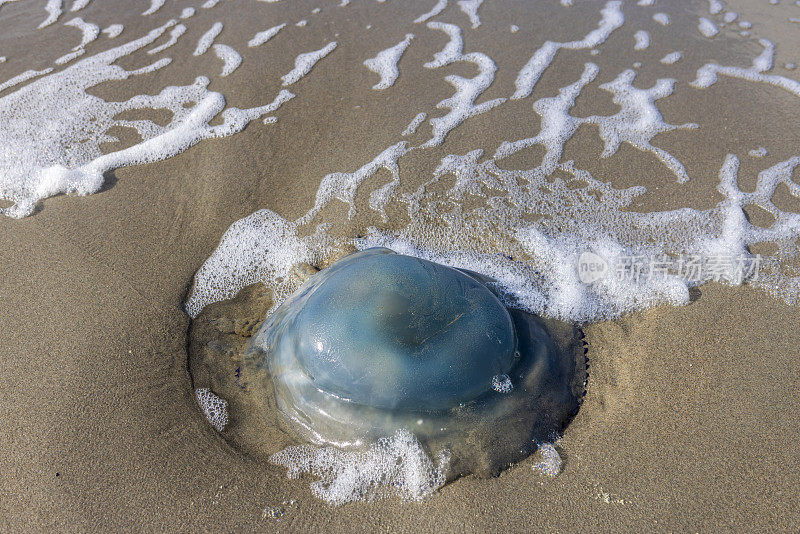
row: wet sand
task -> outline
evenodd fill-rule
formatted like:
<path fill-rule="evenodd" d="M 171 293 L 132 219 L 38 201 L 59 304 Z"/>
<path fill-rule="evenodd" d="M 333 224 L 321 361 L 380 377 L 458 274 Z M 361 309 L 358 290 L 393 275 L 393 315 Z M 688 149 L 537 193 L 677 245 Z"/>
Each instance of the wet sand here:
<path fill-rule="evenodd" d="M 689 306 L 657 308 L 586 326 L 591 366 L 587 400 L 558 445 L 566 464 L 553 480 L 533 470 L 530 458 L 493 479 L 462 478 L 419 504 L 392 500 L 332 507 L 310 495 L 309 479 L 288 480 L 284 469 L 249 457 L 229 445 L 207 422 L 197 407 L 187 366 L 188 318 L 182 308 L 194 274 L 231 223 L 265 206 L 293 220 L 311 207 L 320 178 L 330 172 L 357 169 L 388 145 L 417 112 L 407 105 L 418 98 L 430 108 L 453 92 L 437 74 L 401 69 L 428 60 L 445 42 L 444 36 L 421 31 L 403 59 L 393 108 L 368 89 L 379 78 L 364 68 L 343 71 L 380 50 L 347 28 L 382 24 L 386 42 L 398 42 L 408 29 L 392 22 L 407 9 L 390 0 L 385 6 L 323 6 L 325 32 L 343 31 L 338 50 L 293 88 L 303 99 L 281 109 L 273 126 L 255 122 L 234 137 L 203 142 L 167 161 L 115 170 L 100 193 L 84 198 L 61 196 L 46 200 L 37 214 L 21 220 L 0 219 L 0 470 L 0 529 L 5 531 L 196 530 L 536 530 L 791 530 L 800 520 L 800 428 L 800 360 L 797 356 L 799 310 L 748 287 L 703 285 Z M 769 158 L 744 164 L 741 175 L 752 181 L 757 170 L 794 154 L 798 143 L 796 98 L 784 92 L 723 78 L 707 92 L 692 91 L 684 82 L 659 106 L 667 122 L 678 124 L 703 117 L 711 129 L 658 136 L 659 145 L 677 155 L 694 179 L 683 186 L 652 157 L 625 146 L 611 159 L 598 160 L 603 145 L 589 126 L 569 142 L 566 155 L 605 180 L 634 179 L 650 190 L 635 209 L 702 208 L 717 203 L 716 178 L 724 153 L 770 144 Z M 175 46 L 174 56 L 190 56 L 199 35 L 217 19 L 231 25 L 226 42 L 243 54 L 248 69 L 211 83 L 242 106 L 271 100 L 295 55 L 277 48 L 249 50 L 244 43 L 255 33 L 282 20 L 241 16 L 251 4 L 232 1 L 198 14 L 188 35 Z M 483 147 L 489 154 L 501 141 L 535 134 L 538 122 L 529 99 L 469 120 L 451 133 L 446 144 L 400 161 L 409 191 L 426 178 L 444 155 Z M 531 29 L 524 52 L 492 45 L 491 32 L 468 34 L 466 42 L 504 64 L 504 57 L 515 58 L 514 68 L 501 69 L 482 99 L 511 93 L 518 65 L 544 40 Z M 603 83 L 631 64 L 632 23 L 610 37 L 597 58 Z M 29 53 L 23 36 L 0 36 L 3 79 L 16 72 L 12 59 L 35 69 L 44 33 L 34 32 Z M 535 89 L 547 95 L 577 78 L 586 53 L 564 52 Z M 96 1 L 83 12 L 86 19 L 126 22 L 124 38 L 136 37 L 151 27 L 139 15 L 146 1 L 131 15 Z M 640 71 L 643 87 L 662 75 L 653 61 L 689 37 L 679 33 L 680 16 L 689 20 L 708 8 L 700 4 L 673 13 L 674 46 L 660 44 Z M 349 236 L 381 222 L 377 216 L 347 220 L 345 207 L 333 204 L 319 217 Z M 41 6 L 8 4 L 0 8 L 0 24 L 34 25 L 44 16 Z M 488 2 L 480 9 L 484 25 L 506 30 L 505 9 L 522 21 L 521 2 L 502 7 Z M 723 36 L 710 45 L 721 63 L 744 50 L 752 58 L 759 45 Z M 548 39 L 582 35 L 597 25 L 596 10 L 588 10 L 577 28 L 552 27 Z M 187 63 L 156 74 L 157 84 L 190 83 L 196 74 Z M 296 31 L 280 44 L 292 51 L 322 46 L 326 38 Z M 595 86 L 586 96 L 586 115 L 615 109 Z M 687 54 L 675 71 L 686 81 L 706 59 Z M 95 91 L 106 98 L 128 98 L 130 87 L 108 82 Z M 262 6 L 297 19 L 316 4 Z M 452 6 L 440 19 L 466 25 L 464 15 Z M 524 166 L 536 158 L 533 150 L 503 164 Z M 220 61 L 210 54 L 200 59 L 217 72 Z M 161 20 L 180 12 L 181 5 L 165 7 Z M 281 518 L 264 517 L 264 509 L 281 507 Z M 414 17 L 431 6 L 415 2 Z M 770 30 L 767 19 L 752 32 Z M 416 86 L 432 87 L 419 96 Z"/>

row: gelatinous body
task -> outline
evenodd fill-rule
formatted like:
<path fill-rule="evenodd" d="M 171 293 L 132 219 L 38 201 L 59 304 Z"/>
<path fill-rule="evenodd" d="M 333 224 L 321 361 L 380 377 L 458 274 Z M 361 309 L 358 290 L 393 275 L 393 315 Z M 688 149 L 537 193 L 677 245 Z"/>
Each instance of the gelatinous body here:
<path fill-rule="evenodd" d="M 506 308 L 482 276 L 380 248 L 350 254 L 312 277 L 273 313 L 252 339 L 245 360 L 251 367 L 268 369 L 278 407 L 294 432 L 311 443 L 358 448 L 401 429 L 410 430 L 432 452 L 447 448 L 453 454 L 452 475 L 471 472 L 488 475 L 527 455 L 537 441 L 551 439 L 578 409 L 585 381 L 585 355 L 575 327 L 561 323 L 546 323 L 537 317 Z"/>

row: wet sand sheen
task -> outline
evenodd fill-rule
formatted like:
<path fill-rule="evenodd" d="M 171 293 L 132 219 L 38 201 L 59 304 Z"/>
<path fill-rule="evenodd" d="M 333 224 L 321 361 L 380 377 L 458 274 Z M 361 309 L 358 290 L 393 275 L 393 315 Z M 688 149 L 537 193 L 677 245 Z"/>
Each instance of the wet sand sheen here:
<path fill-rule="evenodd" d="M 284 469 L 259 463 L 229 446 L 204 420 L 195 403 L 186 367 L 187 317 L 181 309 L 192 277 L 231 223 L 265 206 L 292 220 L 311 208 L 320 178 L 333 171 L 357 169 L 392 141 L 416 114 L 416 108 L 380 109 L 370 90 L 378 78 L 364 67 L 347 78 L 320 63 L 318 77 L 305 80 L 302 93 L 307 101 L 326 102 L 312 132 L 303 106 L 287 107 L 275 125 L 253 124 L 236 137 L 202 143 L 165 162 L 116 170 L 102 192 L 86 198 L 55 197 L 46 201 L 39 214 L 17 221 L 0 218 L 0 378 L 0 416 L 4 422 L 0 516 L 2 530 L 58 528 L 96 530 L 110 527 L 219 529 L 477 528 L 488 525 L 522 528 L 578 529 L 596 525 L 617 530 L 638 526 L 667 530 L 722 527 L 788 529 L 798 521 L 798 498 L 792 482 L 798 479 L 799 368 L 795 328 L 800 312 L 752 289 L 707 285 L 686 308 L 659 308 L 588 326 L 586 331 L 593 354 L 588 399 L 559 445 L 567 463 L 561 476 L 546 480 L 526 461 L 493 480 L 460 479 L 420 505 L 391 501 L 331 508 L 310 496 L 307 480 L 287 481 Z M 689 132 L 672 148 L 695 179 L 681 187 L 660 165 L 630 149 L 601 162 L 596 133 L 572 150 L 587 160 L 584 167 L 608 178 L 646 169 L 647 205 L 660 209 L 679 198 L 714 199 L 721 148 Z M 477 116 L 453 131 L 446 145 L 400 164 L 403 174 L 428 176 L 440 157 L 531 135 L 538 119 L 526 100 L 490 118 Z M 248 105 L 264 104 L 263 81 L 232 76 L 215 82 Z M 129 39 L 149 29 L 139 18 L 107 10 L 96 0 L 85 11 L 87 21 L 125 22 Z M 583 63 L 546 71 L 537 90 L 548 95 L 577 78 Z M 714 109 L 745 108 L 752 100 L 722 81 L 708 94 L 726 93 L 728 103 L 694 92 Z M 444 39 L 421 30 L 403 61 L 427 61 Z M 274 74 L 270 90 L 291 67 L 293 54 L 244 56 Z M 430 108 L 452 91 L 436 77 L 407 80 L 402 66 L 394 90 L 413 83 L 431 83 Z M 10 4 L 0 8 L 0 20 L 43 20 L 41 8 Z M 771 163 L 794 154 L 796 130 L 769 141 Z M 341 231 L 354 235 L 381 217 L 348 221 L 341 205 L 329 214 Z M 693 120 L 674 95 L 660 107 L 667 121 L 676 124 Z M 509 95 L 517 70 L 501 71 L 485 99 Z M 25 48 L 4 35 L 0 41 L 9 60 L 0 67 L 3 77 Z M 632 51 L 634 24 L 606 44 L 624 55 Z M 514 51 L 495 50 L 476 33 L 466 40 L 500 62 Z M 273 25 L 243 18 L 239 52 L 252 35 Z M 178 68 L 163 75 L 167 83 L 189 83 L 195 74 Z M 580 16 L 582 29 L 557 32 L 582 35 L 597 24 L 596 11 Z M 687 78 L 702 62 L 687 56 L 673 66 Z M 376 4 L 363 23 L 391 20 L 391 12 Z M 325 87 L 332 81 L 349 86 L 345 102 L 336 100 Z M 199 10 L 198 34 L 224 15 Z M 314 22 L 311 4 L 280 8 Z M 130 96 L 110 83 L 96 90 L 108 98 Z M 627 58 L 605 58 L 619 69 L 602 66 L 609 77 L 628 65 Z M 284 506 L 282 521 L 262 517 L 264 507 Z M 226 18 L 246 11 L 247 2 L 227 2 Z M 467 29 L 463 14 L 453 8 L 444 17 Z M 199 34 L 174 45 L 190 55 Z M 481 8 L 483 25 L 493 24 L 492 5 Z M 794 114 L 777 91 L 769 93 L 789 115 Z M 396 28 L 387 42 L 401 42 L 406 29 Z M 751 149 L 750 138 L 721 143 Z M 378 46 L 360 52 L 360 61 L 374 56 Z M 205 58 L 217 71 L 223 64 L 210 53 Z M 526 121 L 502 120 L 524 112 Z M 31 57 L 41 35 L 32 34 Z M 752 126 L 767 136 L 765 122 Z M 645 70 L 641 84 L 654 83 Z M 433 3 L 420 2 L 421 14 Z M 654 57 L 663 50 L 651 44 Z"/>

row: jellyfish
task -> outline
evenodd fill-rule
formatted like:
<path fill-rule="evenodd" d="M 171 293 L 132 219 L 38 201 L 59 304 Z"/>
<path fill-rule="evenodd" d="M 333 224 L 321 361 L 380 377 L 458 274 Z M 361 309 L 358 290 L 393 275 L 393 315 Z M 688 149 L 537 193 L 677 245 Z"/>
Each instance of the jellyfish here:
<path fill-rule="evenodd" d="M 577 412 L 585 390 L 587 368 L 583 336 L 574 325 L 539 317 L 504 305 L 494 281 L 482 275 L 381 248 L 371 248 L 348 255 L 315 274 L 267 318 L 245 346 L 242 365 L 259 381 L 250 388 L 269 393 L 285 427 L 301 442 L 347 449 L 364 447 L 400 430 L 411 432 L 428 451 L 450 451 L 448 479 L 472 473 L 482 476 L 497 475 L 502 469 L 528 456 L 540 443 L 553 440 Z"/>

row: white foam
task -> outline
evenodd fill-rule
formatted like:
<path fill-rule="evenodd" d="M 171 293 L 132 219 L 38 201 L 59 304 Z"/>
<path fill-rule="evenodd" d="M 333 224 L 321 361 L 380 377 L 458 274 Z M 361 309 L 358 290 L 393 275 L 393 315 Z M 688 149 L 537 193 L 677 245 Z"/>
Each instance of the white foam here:
<path fill-rule="evenodd" d="M 682 53 L 679 51 L 676 51 L 669 53 L 660 59 L 660 62 L 664 64 L 673 64 L 679 61 L 682 57 Z"/>
<path fill-rule="evenodd" d="M 447 0 L 437 0 L 436 4 L 433 7 L 430 11 L 418 17 L 413 21 L 416 23 L 420 23 L 425 22 L 434 17 L 438 15 L 446 9 L 447 5 Z"/>
<path fill-rule="evenodd" d="M 461 11 L 467 15 L 470 21 L 472 28 L 474 29 L 478 28 L 481 24 L 480 18 L 478 14 L 478 10 L 483 2 L 483 0 L 459 0 L 457 3 Z"/>
<path fill-rule="evenodd" d="M 171 157 L 204 139 L 227 136 L 241 131 L 249 122 L 274 110 L 294 96 L 283 90 L 271 104 L 245 109 L 225 106 L 224 95 L 207 90 L 209 79 L 199 76 L 192 85 L 166 88 L 156 95 L 139 95 L 122 102 L 106 101 L 87 93 L 86 89 L 110 80 L 119 81 L 158 70 L 170 63 L 169 57 L 135 70 L 127 70 L 115 64 L 116 60 L 152 43 L 170 27 L 169 23 L 138 39 L 82 60 L 63 70 L 39 79 L 0 99 L 0 121 L 4 126 L 0 133 L 0 144 L 5 148 L 0 153 L 0 198 L 15 202 L 11 207 L 0 209 L 0 213 L 13 217 L 22 217 L 31 213 L 39 200 L 61 193 L 84 195 L 96 192 L 102 186 L 104 173 L 123 166 L 153 162 Z M 108 132 L 111 127 L 134 128 L 142 140 L 127 148 L 102 154 L 100 144 L 116 141 Z M 114 118 L 124 111 L 145 108 L 165 109 L 173 114 L 170 122 L 162 126 L 148 120 L 123 120 Z M 212 127 L 208 123 L 221 112 L 222 122 Z M 43 124 L 47 129 L 47 135 L 41 135 Z M 29 78 L 43 73 L 33 72 Z"/>
<path fill-rule="evenodd" d="M 281 77 L 283 87 L 294 84 L 311 71 L 315 64 L 320 60 L 332 52 L 337 46 L 337 42 L 329 42 L 326 46 L 318 50 L 300 54 L 295 58 L 294 67 L 292 71 Z"/>
<path fill-rule="evenodd" d="M 582 40 L 567 42 L 560 42 L 546 41 L 534 54 L 520 71 L 515 82 L 516 90 L 510 98 L 515 99 L 525 98 L 530 95 L 543 72 L 552 62 L 559 49 L 591 49 L 604 42 L 611 34 L 615 30 L 623 25 L 625 20 L 621 8 L 622 3 L 618 1 L 611 1 L 606 3 L 601 12 L 602 17 L 597 29 L 591 31 Z"/>
<path fill-rule="evenodd" d="M 383 212 L 387 198 L 399 181 L 399 168 L 396 161 L 409 150 L 407 142 L 402 141 L 384 150 L 370 162 L 355 171 L 350 173 L 340 172 L 328 174 L 322 180 L 316 194 L 315 205 L 300 221 L 309 221 L 335 198 L 350 205 L 348 217 L 352 218 L 356 211 L 355 202 L 356 192 L 361 184 L 381 169 L 387 169 L 392 175 L 392 180 L 387 183 L 375 192 L 376 197 L 370 196 L 370 208 Z"/>
<path fill-rule="evenodd" d="M 437 22 L 428 22 L 427 27 L 443 31 L 449 36 L 449 41 L 442 50 L 434 55 L 434 60 L 425 64 L 425 68 L 438 68 L 457 62 L 467 62 L 475 64 L 480 70 L 475 77 L 469 79 L 453 74 L 446 76 L 445 80 L 456 89 L 455 95 L 437 103 L 437 109 L 445 108 L 451 110 L 445 116 L 429 119 L 434 133 L 432 138 L 421 146 L 426 147 L 438 146 L 443 142 L 448 133 L 468 118 L 487 111 L 503 103 L 506 98 L 498 98 L 475 105 L 476 100 L 489 86 L 494 80 L 496 65 L 487 55 L 477 52 L 462 54 L 463 44 L 460 27 L 454 25 Z"/>
<path fill-rule="evenodd" d="M 758 39 L 764 49 L 761 54 L 753 59 L 751 68 L 745 68 L 729 66 L 723 66 L 713 63 L 705 64 L 697 70 L 696 78 L 690 85 L 699 88 L 707 88 L 716 83 L 719 74 L 750 81 L 764 83 L 778 87 L 797 96 L 800 96 L 800 82 L 783 76 L 762 74 L 773 67 L 774 45 L 771 41 L 764 39 Z"/>
<path fill-rule="evenodd" d="M 201 8 L 206 9 L 210 9 L 216 6 L 219 2 L 219 0 L 206 0 L 201 6 Z"/>
<path fill-rule="evenodd" d="M 358 501 L 370 501 L 393 496 L 398 496 L 405 500 L 418 501 L 430 495 L 445 483 L 445 472 L 449 463 L 449 454 L 445 451 L 440 452 L 434 462 L 425 452 L 416 438 L 407 430 L 398 430 L 393 436 L 383 438 L 364 451 L 347 451 L 332 447 L 316 447 L 308 445 L 290 447 L 272 456 L 271 461 L 287 468 L 289 478 L 296 478 L 305 473 L 310 473 L 321 480 L 311 483 L 311 491 L 318 497 L 333 505 L 338 505 Z"/>
<path fill-rule="evenodd" d="M 538 448 L 535 457 L 536 461 L 533 468 L 542 474 L 551 477 L 555 477 L 560 473 L 563 462 L 553 443 L 541 443 Z"/>
<path fill-rule="evenodd" d="M 304 27 L 307 25 L 307 21 L 308 20 L 305 19 L 301 20 L 296 23 L 295 22 L 295 26 L 300 27 Z"/>
<path fill-rule="evenodd" d="M 195 15 L 196 11 L 195 8 L 191 7 L 187 7 L 182 10 L 180 17 L 182 19 L 186 19 L 190 18 Z"/>
<path fill-rule="evenodd" d="M 169 38 L 166 42 L 147 51 L 148 54 L 153 55 L 161 52 L 169 48 L 178 42 L 179 38 L 184 34 L 187 28 L 182 24 L 178 24 L 170 30 Z"/>
<path fill-rule="evenodd" d="M 40 29 L 46 27 L 56 22 L 62 13 L 63 11 L 63 0 L 48 0 L 45 6 L 45 9 L 48 14 L 47 18 L 37 27 Z"/>
<path fill-rule="evenodd" d="M 698 29 L 703 36 L 710 38 L 716 36 L 719 32 L 717 26 L 710 20 L 706 18 L 702 17 L 699 20 Z"/>
<path fill-rule="evenodd" d="M 723 17 L 724 22 L 729 24 L 735 21 L 738 17 L 738 13 L 734 12 L 726 12 L 724 16 Z"/>
<path fill-rule="evenodd" d="M 286 23 L 282 23 L 282 24 L 274 26 L 266 30 L 256 33 L 252 39 L 248 43 L 248 47 L 256 47 L 261 45 L 265 43 L 280 32 L 286 25 Z"/>
<path fill-rule="evenodd" d="M 81 48 L 78 48 L 69 53 L 66 54 L 56 59 L 54 62 L 57 65 L 61 65 L 65 64 L 74 59 L 81 56 L 85 53 L 85 50 Z"/>
<path fill-rule="evenodd" d="M 647 49 L 650 44 L 650 36 L 648 32 L 643 30 L 638 30 L 634 35 L 635 41 L 634 50 L 638 51 Z"/>
<path fill-rule="evenodd" d="M 708 0 L 709 6 L 709 14 L 714 15 L 721 13 L 723 9 L 723 4 L 718 0 Z"/>
<path fill-rule="evenodd" d="M 637 5 L 640 6 L 650 6 L 654 5 L 655 1 L 656 0 L 638 0 Z"/>
<path fill-rule="evenodd" d="M 572 137 L 580 125 L 586 123 L 586 119 L 575 118 L 569 114 L 569 110 L 574 106 L 575 100 L 586 85 L 594 80 L 599 72 L 599 68 L 594 63 L 586 63 L 581 77 L 574 83 L 562 88 L 557 96 L 548 98 L 541 98 L 534 103 L 533 108 L 541 117 L 539 133 L 533 137 L 513 142 L 503 142 L 494 154 L 495 159 L 505 158 L 525 148 L 536 145 L 541 145 L 545 150 L 542 166 L 552 171 L 560 160 L 565 142 Z"/>
<path fill-rule="evenodd" d="M 370 70 L 381 77 L 380 81 L 371 88 L 375 90 L 382 90 L 391 87 L 399 76 L 399 70 L 397 65 L 403 54 L 410 44 L 414 36 L 413 34 L 406 34 L 405 39 L 397 44 L 378 53 L 375 57 L 365 60 L 363 64 Z"/>
<path fill-rule="evenodd" d="M 573 136 L 578 127 L 583 124 L 596 124 L 605 143 L 602 158 L 614 155 L 623 141 L 638 149 L 651 152 L 671 170 L 681 182 L 689 180 L 684 168 L 678 159 L 662 149 L 652 146 L 651 139 L 659 133 L 680 129 L 697 128 L 696 124 L 691 123 L 678 126 L 666 124 L 654 101 L 670 95 L 673 91 L 675 79 L 659 79 L 654 86 L 648 89 L 638 89 L 632 85 L 636 75 L 633 70 L 625 70 L 613 81 L 599 87 L 613 94 L 613 102 L 621 107 L 619 112 L 610 116 L 595 116 L 576 118 L 569 115 L 569 110 L 584 87 L 596 77 L 599 70 L 595 64 L 587 63 L 580 79 L 573 84 L 561 89 L 557 97 L 539 99 L 534 104 L 534 109 L 541 117 L 540 133 L 536 136 L 511 143 L 505 141 L 498 149 L 493 158 L 503 158 L 534 145 L 542 145 L 546 151 L 542 161 L 544 172 L 552 172 L 559 163 L 564 143 Z"/>
<path fill-rule="evenodd" d="M 238 68 L 242 61 L 242 56 L 230 46 L 222 44 L 214 44 L 213 49 L 216 56 L 221 59 L 224 63 L 221 75 L 222 77 L 226 77 Z"/>
<path fill-rule="evenodd" d="M 82 36 L 80 44 L 76 46 L 73 50 L 84 48 L 89 43 L 97 39 L 100 33 L 100 27 L 94 24 L 85 22 L 82 18 L 77 17 L 65 23 L 66 26 L 71 26 L 77 28 L 82 32 Z"/>
<path fill-rule="evenodd" d="M 513 384 L 510 378 L 506 373 L 501 375 L 497 375 L 492 378 L 492 389 L 497 392 L 502 393 L 508 393 L 513 390 Z"/>
<path fill-rule="evenodd" d="M 761 158 L 767 155 L 768 155 L 768 153 L 767 149 L 763 147 L 758 147 L 760 148 L 750 150 L 748 153 L 749 156 L 757 158 Z"/>
<path fill-rule="evenodd" d="M 428 115 L 424 112 L 421 112 L 415 116 L 406 128 L 401 135 L 406 136 L 414 134 L 419 126 L 424 122 Z"/>
<path fill-rule="evenodd" d="M 595 116 L 587 118 L 587 122 L 598 124 L 605 146 L 602 157 L 607 157 L 616 153 L 621 143 L 626 142 L 635 148 L 651 152 L 675 174 L 679 182 L 685 182 L 689 179 L 681 162 L 666 151 L 652 145 L 650 141 L 657 134 L 678 129 L 689 129 L 698 128 L 698 124 L 690 123 L 677 126 L 665 123 L 654 101 L 672 94 L 676 80 L 667 78 L 659 79 L 650 89 L 638 89 L 632 85 L 636 75 L 633 70 L 625 70 L 612 82 L 600 85 L 600 88 L 613 93 L 613 103 L 620 105 L 621 109 L 617 114 L 610 116 Z"/>
<path fill-rule="evenodd" d="M 0 83 L 0 92 L 40 75 L 47 74 L 53 70 L 53 68 L 47 68 L 42 70 L 28 70 L 18 75 L 11 78 L 5 82 Z"/>
<path fill-rule="evenodd" d="M 560 5 L 564 7 L 571 7 L 573 4 L 573 0 L 560 0 Z"/>
<path fill-rule="evenodd" d="M 75 12 L 80 10 L 86 7 L 91 1 L 92 0 L 75 0 L 72 5 L 70 10 L 71 12 Z"/>
<path fill-rule="evenodd" d="M 653 15 L 653 20 L 663 26 L 666 26 L 670 24 L 670 18 L 666 13 L 660 12 Z"/>
<path fill-rule="evenodd" d="M 150 5 L 147 10 L 142 13 L 143 16 L 145 16 L 153 14 L 160 10 L 166 2 L 166 0 L 151 0 Z"/>
<path fill-rule="evenodd" d="M 198 41 L 196 48 L 193 53 L 194 56 L 200 56 L 209 50 L 216 38 L 223 30 L 223 24 L 220 22 L 216 22 L 203 34 Z"/>
<path fill-rule="evenodd" d="M 510 32 L 513 33 L 517 33 L 519 30 L 519 26 L 515 25 L 512 24 L 510 27 Z"/>
<path fill-rule="evenodd" d="M 752 23 L 751 22 L 742 20 L 738 24 L 739 27 L 745 29 L 749 29 L 752 27 Z"/>
<path fill-rule="evenodd" d="M 217 431 L 222 432 L 228 421 L 227 401 L 219 397 L 213 393 L 207 388 L 197 388 L 195 392 L 196 399 L 201 409 L 209 422 Z"/>
<path fill-rule="evenodd" d="M 184 308 L 191 317 L 196 317 L 205 306 L 211 303 L 232 298 L 244 287 L 259 281 L 281 282 L 276 285 L 270 284 L 276 293 L 274 308 L 297 287 L 290 285 L 292 277 L 288 276 L 293 266 L 298 263 L 314 263 L 319 260 L 324 243 L 298 237 L 296 225 L 287 221 L 270 210 L 260 210 L 232 224 L 222 237 L 220 244 L 195 274 L 193 288 Z"/>
<path fill-rule="evenodd" d="M 0 56 L 0 63 L 2 63 L 6 62 L 7 58 L 4 56 Z"/>
<path fill-rule="evenodd" d="M 102 33 L 106 34 L 108 38 L 112 39 L 118 36 L 123 32 L 124 28 L 123 24 L 112 24 L 102 30 Z"/>

